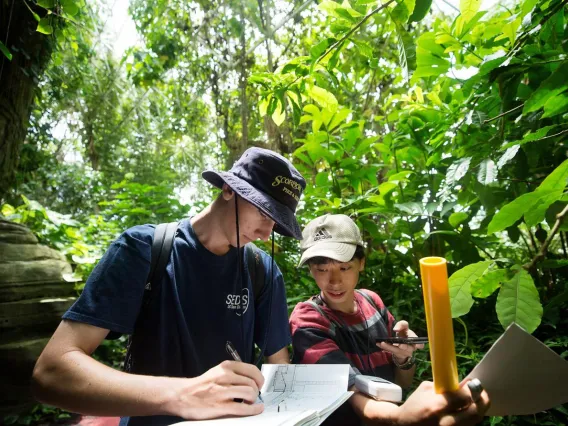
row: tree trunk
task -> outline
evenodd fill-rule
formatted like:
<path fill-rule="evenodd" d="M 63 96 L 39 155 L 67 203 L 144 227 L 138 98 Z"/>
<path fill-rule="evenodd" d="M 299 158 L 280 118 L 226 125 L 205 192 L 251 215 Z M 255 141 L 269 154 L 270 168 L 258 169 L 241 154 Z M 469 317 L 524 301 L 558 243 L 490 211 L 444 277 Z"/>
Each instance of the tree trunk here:
<path fill-rule="evenodd" d="M 36 32 L 37 23 L 24 1 L 15 0 L 0 2 L 0 34 L 1 40 L 13 55 L 11 62 L 0 52 L 0 199 L 2 199 L 12 184 L 15 170 L 18 162 L 20 148 L 25 139 L 36 90 L 40 79 L 49 61 L 53 45 L 53 37 Z M 46 10 L 40 9 L 35 12 L 41 15 Z"/>
<path fill-rule="evenodd" d="M 244 5 L 242 2 L 240 7 L 241 33 L 240 37 L 241 47 L 241 58 L 240 62 L 241 68 L 240 80 L 241 100 L 241 125 L 242 129 L 239 154 L 243 152 L 248 145 L 248 103 L 246 90 L 247 88 L 247 62 L 246 53 L 247 49 L 246 44 L 246 25 Z"/>

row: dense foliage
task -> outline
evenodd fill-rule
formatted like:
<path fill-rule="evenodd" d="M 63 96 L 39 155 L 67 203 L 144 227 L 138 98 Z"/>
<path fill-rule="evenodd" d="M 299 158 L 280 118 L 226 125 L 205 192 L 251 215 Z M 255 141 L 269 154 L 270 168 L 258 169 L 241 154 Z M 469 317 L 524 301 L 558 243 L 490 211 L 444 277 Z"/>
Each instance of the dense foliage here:
<path fill-rule="evenodd" d="M 74 266 L 78 289 L 110 241 L 125 228 L 139 223 L 168 221 L 199 210 L 213 196 L 198 174 L 207 165 L 227 166 L 247 145 L 267 146 L 290 156 L 309 182 L 299 212 L 302 224 L 325 212 L 348 213 L 361 225 L 368 248 L 368 261 L 361 285 L 379 292 L 396 317 L 407 319 L 418 334 L 426 333 L 418 261 L 423 256 L 444 256 L 448 262 L 460 376 L 465 376 L 508 325 L 517 322 L 565 358 L 568 354 L 568 301 L 567 204 L 568 71 L 566 5 L 564 0 L 523 0 L 480 12 L 478 0 L 462 0 L 454 17 L 435 12 L 429 0 L 314 2 L 133 0 L 129 10 L 144 41 L 117 59 L 97 38 L 102 32 L 101 12 L 90 14 L 89 24 L 68 24 L 57 38 L 60 45 L 42 81 L 26 142 L 22 150 L 16 185 L 1 208 L 3 216 L 29 225 L 44 242 L 65 252 Z M 305 270 L 296 268 L 299 247 L 295 241 L 277 237 L 276 259 L 286 278 L 290 310 L 317 290 Z M 537 416 L 493 418 L 487 424 L 565 424 L 568 412 L 561 406 Z M 119 363 L 121 348 L 106 345 L 99 356 L 106 361 Z M 431 379 L 427 350 L 421 353 L 417 379 Z M 65 137 L 56 136 L 54 130 L 59 122 L 67 123 Z M 181 194 L 191 194 L 191 206 L 180 202 Z"/>

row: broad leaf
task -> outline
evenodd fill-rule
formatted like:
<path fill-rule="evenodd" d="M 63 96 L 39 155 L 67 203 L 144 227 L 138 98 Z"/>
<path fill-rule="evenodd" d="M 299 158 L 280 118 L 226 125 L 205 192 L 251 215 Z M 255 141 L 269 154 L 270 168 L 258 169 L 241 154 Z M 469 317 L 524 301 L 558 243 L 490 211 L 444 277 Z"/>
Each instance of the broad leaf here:
<path fill-rule="evenodd" d="M 568 80 L 565 75 L 568 75 L 568 61 L 561 64 L 539 87 L 525 103 L 523 110 L 523 114 L 527 114 L 541 108 L 552 98 L 558 95 L 568 89 Z"/>
<path fill-rule="evenodd" d="M 540 302 L 539 295 L 532 278 L 529 273 L 517 265 L 512 269 L 516 272 L 513 278 L 503 284 L 497 298 L 496 309 L 499 321 L 505 330 L 512 322 L 516 323 L 530 333 L 534 332 L 540 323 L 544 311 Z"/>
<path fill-rule="evenodd" d="M 451 214 L 448 220 L 451 225 L 455 228 L 469 217 L 468 213 L 462 212 L 456 212 L 452 214 Z"/>
<path fill-rule="evenodd" d="M 505 152 L 500 158 L 497 163 L 497 168 L 500 169 L 511 160 L 514 158 L 518 151 L 520 147 L 521 146 L 517 144 L 517 145 L 512 146 L 505 151 Z"/>
<path fill-rule="evenodd" d="M 530 210 L 525 213 L 526 224 L 530 227 L 534 226 L 544 221 L 546 212 L 549 207 L 555 202 L 561 198 L 563 191 L 561 190 L 554 191 L 546 191 L 546 195 L 544 197 L 540 197 L 533 205 Z"/>
<path fill-rule="evenodd" d="M 470 290 L 472 295 L 477 298 L 486 298 L 492 294 L 501 286 L 503 282 L 507 281 L 508 277 L 508 272 L 504 269 L 498 269 L 491 271 L 487 272 L 483 275 L 477 280 L 471 284 Z"/>
<path fill-rule="evenodd" d="M 563 161 L 560 165 L 549 174 L 539 186 L 535 191 L 552 191 L 563 190 L 566 186 L 568 179 L 568 159 Z"/>
<path fill-rule="evenodd" d="M 50 24 L 50 18 L 48 17 L 43 17 L 39 22 L 36 31 L 44 34 L 48 35 L 53 33 L 53 29 L 51 25 Z"/>
<path fill-rule="evenodd" d="M 544 113 L 541 118 L 553 117 L 554 116 L 568 111 L 568 96 L 565 92 L 564 94 L 551 98 L 545 103 L 544 108 Z"/>
<path fill-rule="evenodd" d="M 454 318 L 467 314 L 473 304 L 473 300 L 470 289 L 471 284 L 481 277 L 491 264 L 493 261 L 484 261 L 469 265 L 455 272 L 449 279 L 449 291 L 452 316 Z"/>
<path fill-rule="evenodd" d="M 407 81 L 412 71 L 416 70 L 416 47 L 412 37 L 401 24 L 396 24 L 397 44 L 399 60 L 399 63 L 403 72 L 404 79 Z"/>
<path fill-rule="evenodd" d="M 477 175 L 477 179 L 481 184 L 485 185 L 489 185 L 495 182 L 497 172 L 495 164 L 492 159 L 486 159 L 481 162 L 479 166 L 478 174 Z"/>
<path fill-rule="evenodd" d="M 322 108 L 326 108 L 333 112 L 337 110 L 338 102 L 334 95 L 330 92 L 320 87 L 316 86 L 312 86 L 308 89 L 308 93 Z"/>
<path fill-rule="evenodd" d="M 556 124 L 551 126 L 547 126 L 540 129 L 534 132 L 530 132 L 524 136 L 521 140 L 517 140 L 506 144 L 499 149 L 504 150 L 509 148 L 515 145 L 522 145 L 527 143 L 536 141 L 546 136 L 550 130 L 556 128 Z"/>
<path fill-rule="evenodd" d="M 283 123 L 286 117 L 286 112 L 283 107 L 281 103 L 282 102 L 278 102 L 278 105 L 271 117 L 276 125 L 279 126 Z"/>
<path fill-rule="evenodd" d="M 418 22 L 422 20 L 426 15 L 430 9 L 432 4 L 432 0 L 417 0 L 415 5 L 414 10 L 409 19 L 410 22 Z"/>
<path fill-rule="evenodd" d="M 456 162 L 452 163 L 448 169 L 446 175 L 446 183 L 448 186 L 452 186 L 465 176 L 469 168 L 471 157 L 467 157 L 461 159 Z"/>
<path fill-rule="evenodd" d="M 471 20 L 475 16 L 479 9 L 482 0 L 460 0 L 460 10 L 462 18 L 465 24 Z"/>
<path fill-rule="evenodd" d="M 493 217 L 490 223 L 489 222 L 487 233 L 490 234 L 501 231 L 512 225 L 523 216 L 523 214 L 531 208 L 537 201 L 540 195 L 533 192 L 524 194 L 502 207 Z"/>

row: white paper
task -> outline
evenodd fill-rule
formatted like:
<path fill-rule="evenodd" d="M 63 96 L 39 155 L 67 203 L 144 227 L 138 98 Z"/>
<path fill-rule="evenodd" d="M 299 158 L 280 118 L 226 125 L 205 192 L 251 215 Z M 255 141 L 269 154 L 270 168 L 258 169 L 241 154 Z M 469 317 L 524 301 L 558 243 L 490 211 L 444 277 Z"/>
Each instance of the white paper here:
<path fill-rule="evenodd" d="M 172 426 L 206 425 L 211 426 L 233 425 L 284 426 L 302 425 L 307 426 L 316 426 L 322 423 L 325 418 L 347 400 L 353 394 L 347 390 L 349 371 L 349 365 L 309 365 L 267 364 L 262 366 L 262 371 L 265 381 L 261 391 L 264 404 L 264 412 L 256 416 L 237 418 L 229 418 L 200 421 L 189 421 L 178 423 Z"/>
<path fill-rule="evenodd" d="M 482 385 L 487 391 L 491 401 L 491 405 L 486 415 L 491 416 L 520 415 L 528 415 L 549 409 L 568 402 L 568 362 L 563 359 L 537 339 L 530 335 L 516 324 L 512 324 L 490 349 L 479 364 L 472 371 L 467 377 L 480 379 Z"/>

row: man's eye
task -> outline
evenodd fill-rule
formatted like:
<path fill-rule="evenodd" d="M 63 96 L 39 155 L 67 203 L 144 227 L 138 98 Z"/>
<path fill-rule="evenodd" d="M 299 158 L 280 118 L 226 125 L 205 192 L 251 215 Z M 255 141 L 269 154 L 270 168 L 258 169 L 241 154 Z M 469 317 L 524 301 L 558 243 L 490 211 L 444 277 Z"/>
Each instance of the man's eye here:
<path fill-rule="evenodd" d="M 267 219 L 268 217 L 262 210 L 258 209 L 258 211 L 262 218 L 263 218 Z"/>
<path fill-rule="evenodd" d="M 327 272 L 327 270 L 325 269 L 318 269 L 320 268 L 316 269 L 318 272 Z"/>
<path fill-rule="evenodd" d="M 347 267 L 342 267 L 341 269 L 342 271 L 346 271 L 352 268 L 349 266 L 345 266 Z"/>

